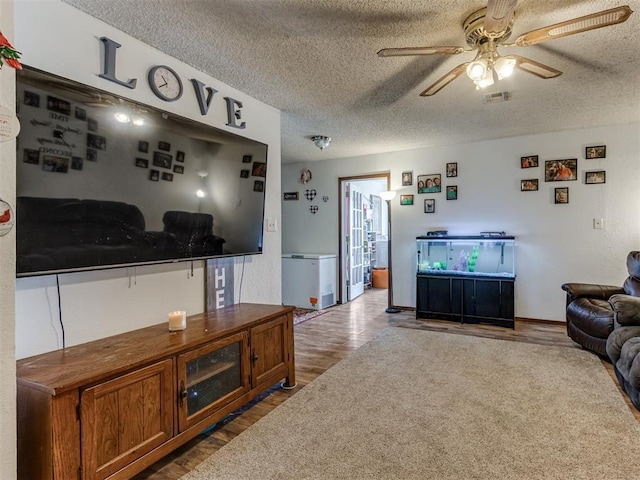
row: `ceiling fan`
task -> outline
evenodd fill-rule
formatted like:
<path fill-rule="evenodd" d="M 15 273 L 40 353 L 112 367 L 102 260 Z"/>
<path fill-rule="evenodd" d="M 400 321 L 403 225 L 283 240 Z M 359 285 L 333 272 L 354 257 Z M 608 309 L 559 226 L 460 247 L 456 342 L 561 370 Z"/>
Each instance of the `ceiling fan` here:
<path fill-rule="evenodd" d="M 472 61 L 463 63 L 451 70 L 422 92 L 419 96 L 432 96 L 448 85 L 465 72 L 479 89 L 492 85 L 496 76 L 498 80 L 508 77 L 516 68 L 544 79 L 555 78 L 563 73 L 559 70 L 522 56 L 516 55 L 503 56 L 498 53 L 497 48 L 515 46 L 524 47 L 591 30 L 625 22 L 633 12 L 629 6 L 621 6 L 580 17 L 524 33 L 510 43 L 506 43 L 512 32 L 515 10 L 518 0 L 488 0 L 487 7 L 470 14 L 462 24 L 468 48 L 457 46 L 393 48 L 382 49 L 377 53 L 379 57 L 428 55 L 454 55 L 478 50 L 476 56 Z"/>

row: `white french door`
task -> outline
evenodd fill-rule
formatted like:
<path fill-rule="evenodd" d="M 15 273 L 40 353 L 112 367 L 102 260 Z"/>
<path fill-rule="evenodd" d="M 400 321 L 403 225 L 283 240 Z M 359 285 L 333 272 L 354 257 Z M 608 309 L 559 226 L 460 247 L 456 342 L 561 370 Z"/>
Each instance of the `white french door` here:
<path fill-rule="evenodd" d="M 363 196 L 362 192 L 355 183 L 349 182 L 348 194 L 350 206 L 349 213 L 349 226 L 350 230 L 348 242 L 349 260 L 348 300 L 350 301 L 364 293 L 364 281 L 363 260 L 364 248 L 363 249 L 364 232 Z"/>

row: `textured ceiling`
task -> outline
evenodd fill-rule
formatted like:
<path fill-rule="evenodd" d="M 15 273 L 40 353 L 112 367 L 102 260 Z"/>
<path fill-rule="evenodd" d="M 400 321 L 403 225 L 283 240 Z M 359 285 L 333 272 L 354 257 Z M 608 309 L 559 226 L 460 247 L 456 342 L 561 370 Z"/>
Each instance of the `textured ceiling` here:
<path fill-rule="evenodd" d="M 64 0 L 70 4 L 152 46 L 282 111 L 282 162 L 311 161 L 585 127 L 640 121 L 640 11 L 640 1 L 519 0 L 511 40 L 523 32 L 627 3 L 636 13 L 625 23 L 526 47 L 500 48 L 501 54 L 517 53 L 565 72 L 559 78 L 544 80 L 520 71 L 482 91 L 476 91 L 471 81 L 464 75 L 432 97 L 422 98 L 418 94 L 456 65 L 473 59 L 474 53 L 444 56 L 378 58 L 376 52 L 382 48 L 416 46 L 465 45 L 461 23 L 470 13 L 487 5 L 485 0 L 212 0 Z M 510 91 L 512 98 L 509 102 L 484 104 L 481 94 Z M 319 134 L 333 137 L 332 145 L 323 152 L 313 145 L 309 137 Z"/>

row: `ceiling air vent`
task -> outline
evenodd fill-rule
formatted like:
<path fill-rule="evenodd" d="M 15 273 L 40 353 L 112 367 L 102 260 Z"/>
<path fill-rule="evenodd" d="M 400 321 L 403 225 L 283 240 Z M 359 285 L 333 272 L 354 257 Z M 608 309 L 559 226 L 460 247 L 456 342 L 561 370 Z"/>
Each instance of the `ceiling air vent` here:
<path fill-rule="evenodd" d="M 498 103 L 508 101 L 511 99 L 511 93 L 507 91 L 502 91 L 504 92 L 500 92 L 485 94 L 483 96 L 483 103 L 488 104 L 494 103 Z"/>

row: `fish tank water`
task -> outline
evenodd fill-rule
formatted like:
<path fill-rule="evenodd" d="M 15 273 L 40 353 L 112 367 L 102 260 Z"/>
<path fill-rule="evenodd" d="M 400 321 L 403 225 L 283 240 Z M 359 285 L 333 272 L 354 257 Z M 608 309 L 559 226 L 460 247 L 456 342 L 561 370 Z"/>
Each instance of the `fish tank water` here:
<path fill-rule="evenodd" d="M 417 236 L 416 240 L 417 244 L 417 273 L 430 275 L 515 278 L 515 237 L 511 236 Z"/>

